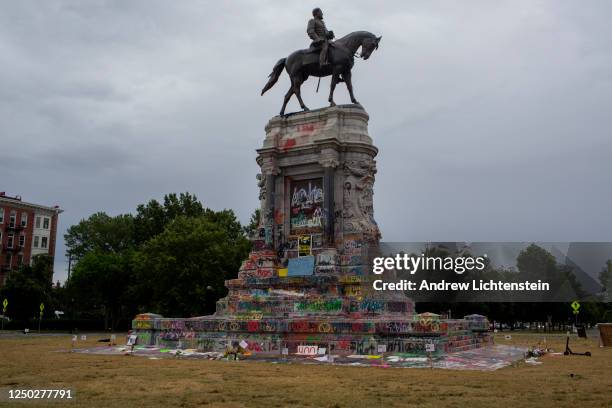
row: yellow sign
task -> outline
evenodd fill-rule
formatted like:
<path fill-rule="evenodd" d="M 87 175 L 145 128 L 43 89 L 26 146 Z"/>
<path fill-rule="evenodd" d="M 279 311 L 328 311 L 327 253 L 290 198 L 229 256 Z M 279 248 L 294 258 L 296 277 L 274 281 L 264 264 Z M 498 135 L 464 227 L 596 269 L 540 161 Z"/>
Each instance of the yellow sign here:
<path fill-rule="evenodd" d="M 580 307 L 580 303 L 577 301 L 575 301 L 571 303 L 571 306 L 575 313 L 576 315 Z"/>
<path fill-rule="evenodd" d="M 299 256 L 306 256 L 311 255 L 311 236 L 309 235 L 302 235 L 298 237 L 298 244 Z"/>
<path fill-rule="evenodd" d="M 45 307 L 44 308 L 44 303 L 41 303 L 40 306 L 40 312 L 42 313 Z"/>
<path fill-rule="evenodd" d="M 3 312 L 5 312 L 8 304 L 8 300 L 5 298 L 3 301 Z"/>
<path fill-rule="evenodd" d="M 281 277 L 287 277 L 288 275 L 288 268 L 281 268 L 277 270 L 278 272 L 278 276 Z"/>

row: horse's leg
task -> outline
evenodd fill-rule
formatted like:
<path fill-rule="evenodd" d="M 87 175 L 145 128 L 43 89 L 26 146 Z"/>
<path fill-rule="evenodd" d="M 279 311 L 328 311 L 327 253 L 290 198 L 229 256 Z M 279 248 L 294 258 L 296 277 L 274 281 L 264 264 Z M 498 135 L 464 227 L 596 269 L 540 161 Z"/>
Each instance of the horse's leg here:
<path fill-rule="evenodd" d="M 280 112 L 280 116 L 283 116 L 286 108 L 287 104 L 291 97 L 294 92 L 294 88 L 293 81 L 292 79 L 292 84 L 285 96 L 284 98 L 284 102 L 282 106 L 282 108 Z"/>
<path fill-rule="evenodd" d="M 330 92 L 328 100 L 330 102 L 330 106 L 336 106 L 335 101 L 334 103 L 333 97 L 334 91 L 336 86 L 339 81 L 339 75 L 337 74 L 332 74 L 332 76 L 330 88 Z"/>
<path fill-rule="evenodd" d="M 305 111 L 309 110 L 307 106 L 304 103 L 301 97 L 301 86 L 304 81 L 302 78 L 296 78 L 293 82 L 293 91 L 297 97 L 298 100 L 301 108 Z"/>
<path fill-rule="evenodd" d="M 352 75 L 350 69 L 343 74 L 343 75 L 347 88 L 349 92 L 351 101 L 355 104 L 359 104 L 359 103 L 354 96 L 353 91 L 351 76 Z"/>

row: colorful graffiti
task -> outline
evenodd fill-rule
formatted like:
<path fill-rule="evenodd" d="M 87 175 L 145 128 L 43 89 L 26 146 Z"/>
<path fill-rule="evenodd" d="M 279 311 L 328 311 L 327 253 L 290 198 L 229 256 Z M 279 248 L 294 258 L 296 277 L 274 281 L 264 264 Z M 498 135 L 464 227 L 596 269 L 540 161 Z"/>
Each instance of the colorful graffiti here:
<path fill-rule="evenodd" d="M 315 178 L 306 180 L 292 181 L 291 184 L 290 219 L 290 234 L 299 234 L 320 233 L 323 228 L 323 200 L 323 183 L 322 178 Z"/>

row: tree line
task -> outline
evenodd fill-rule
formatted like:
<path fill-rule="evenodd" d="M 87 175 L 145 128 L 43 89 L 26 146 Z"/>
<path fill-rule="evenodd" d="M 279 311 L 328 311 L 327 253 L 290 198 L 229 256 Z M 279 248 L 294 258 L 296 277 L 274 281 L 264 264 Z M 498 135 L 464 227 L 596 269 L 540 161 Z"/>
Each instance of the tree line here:
<path fill-rule="evenodd" d="M 7 315 L 20 324 L 32 326 L 39 315 L 39 303 L 45 303 L 45 318 L 53 318 L 53 310 L 64 311 L 63 320 L 69 320 L 73 326 L 95 321 L 99 330 L 102 323 L 105 329 L 127 329 L 136 314 L 146 312 L 158 313 L 168 317 L 199 316 L 214 313 L 216 301 L 228 293 L 223 281 L 236 277 L 240 264 L 247 256 L 251 246 L 247 236 L 254 231 L 258 223 L 258 211 L 254 212 L 248 225 L 242 226 L 232 210 L 213 211 L 205 206 L 191 193 L 166 194 L 161 202 L 154 199 L 138 206 L 133 213 L 112 216 L 102 212 L 95 213 L 69 228 L 64 236 L 67 256 L 70 260 L 70 275 L 64 285 L 52 284 L 53 259 L 47 256 L 36 256 L 32 264 L 12 272 L 0 292 L 0 302 L 6 297 L 9 301 Z M 445 303 L 417 299 L 417 311 L 443 313 L 452 310 L 453 318 L 472 313 L 482 313 L 491 319 L 509 324 L 518 321 L 546 321 L 550 315 L 555 322 L 567 322 L 573 319 L 569 303 L 481 302 L 464 303 L 450 292 Z M 532 245 L 521 252 L 517 260 L 518 276 L 533 278 L 541 276 L 566 281 L 575 293 L 580 293 L 581 289 L 571 270 L 564 265 L 559 265 L 551 254 L 536 245 Z M 582 305 L 580 320 L 586 322 L 604 321 L 612 318 L 611 304 L 600 300 Z M 608 294 L 612 289 L 612 261 L 608 261 L 598 278 Z M 481 277 L 496 277 L 510 281 L 512 272 L 488 268 Z M 428 256 L 446 256 L 444 249 L 434 248 Z"/>
<path fill-rule="evenodd" d="M 243 228 L 232 210 L 215 211 L 204 207 L 194 194 L 167 194 L 161 202 L 154 199 L 145 204 L 138 205 L 134 214 L 109 215 L 103 212 L 95 213 L 69 228 L 64 236 L 67 256 L 71 262 L 70 275 L 64 286 L 51 284 L 52 267 L 49 259 L 36 258 L 33 264 L 11 274 L 0 295 L 9 298 L 10 309 L 7 313 L 12 319 L 26 322 L 37 318 L 39 302 L 46 302 L 50 314 L 55 310 L 63 310 L 65 318 L 76 321 L 93 320 L 104 321 L 104 327 L 110 329 L 127 328 L 135 315 L 144 312 L 156 312 L 168 317 L 200 316 L 214 312 L 216 300 L 226 295 L 225 280 L 235 278 L 241 262 L 248 254 L 251 245 L 246 237 L 247 227 Z"/>

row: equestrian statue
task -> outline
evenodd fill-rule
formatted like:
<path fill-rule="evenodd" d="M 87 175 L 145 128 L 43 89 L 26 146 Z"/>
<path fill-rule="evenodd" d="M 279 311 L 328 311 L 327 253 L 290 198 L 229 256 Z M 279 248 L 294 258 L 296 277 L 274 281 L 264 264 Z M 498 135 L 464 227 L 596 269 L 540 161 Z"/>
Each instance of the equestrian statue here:
<path fill-rule="evenodd" d="M 307 32 L 312 41 L 310 48 L 296 51 L 285 58 L 280 59 L 275 65 L 267 83 L 262 90 L 261 95 L 274 86 L 285 68 L 291 80 L 291 87 L 285 95 L 280 115 L 284 116 L 287 103 L 293 94 L 295 94 L 302 109 L 306 111 L 308 110 L 301 97 L 300 89 L 302 84 L 307 80 L 309 76 L 321 77 L 332 76 L 328 101 L 331 106 L 335 106 L 333 98 L 334 91 L 338 82 L 345 82 L 352 102 L 358 104 L 353 92 L 351 77 L 351 70 L 354 64 L 354 57 L 357 56 L 367 60 L 378 47 L 382 36 L 377 37 L 368 31 L 356 31 L 332 42 L 334 35 L 333 31 L 327 29 L 323 20 L 323 13 L 320 8 L 316 8 L 312 11 L 313 17 L 308 23 Z M 355 54 L 361 46 L 361 55 Z"/>

